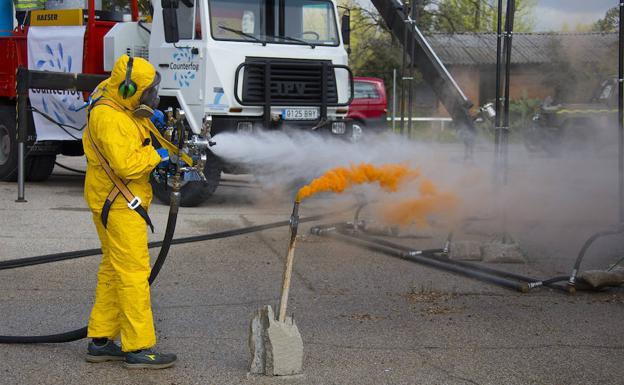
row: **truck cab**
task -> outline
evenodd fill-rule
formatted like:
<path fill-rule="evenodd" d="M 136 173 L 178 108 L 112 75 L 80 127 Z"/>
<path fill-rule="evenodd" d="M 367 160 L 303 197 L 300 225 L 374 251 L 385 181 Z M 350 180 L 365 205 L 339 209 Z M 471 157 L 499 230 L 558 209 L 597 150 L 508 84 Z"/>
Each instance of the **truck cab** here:
<path fill-rule="evenodd" d="M 343 138 L 353 138 L 353 130 L 347 115 L 353 92 L 353 77 L 347 65 L 347 55 L 341 35 L 336 4 L 328 0 L 164 0 L 154 3 L 154 12 L 149 34 L 142 32 L 136 23 L 116 26 L 105 37 L 105 69 L 110 70 L 116 57 L 131 50 L 138 57 L 143 51 L 162 76 L 160 92 L 162 108 L 179 106 L 185 111 L 190 128 L 197 135 L 208 131 L 213 137 L 223 132 L 251 133 L 262 130 L 307 130 Z M 214 179 L 203 184 L 195 181 L 194 193 L 182 190 L 183 205 L 199 204 L 200 196 L 210 195 L 217 185 L 221 169 L 231 172 L 245 171 L 240 165 L 224 164 L 215 158 L 210 167 L 220 167 L 204 173 Z M 168 196 L 161 182 L 153 181 L 155 195 L 166 202 Z"/>

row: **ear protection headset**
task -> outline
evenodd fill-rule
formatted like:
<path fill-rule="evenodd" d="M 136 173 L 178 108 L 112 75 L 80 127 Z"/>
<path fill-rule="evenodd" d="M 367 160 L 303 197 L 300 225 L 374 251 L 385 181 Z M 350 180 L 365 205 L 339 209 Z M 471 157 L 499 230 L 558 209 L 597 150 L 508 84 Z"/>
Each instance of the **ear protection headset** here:
<path fill-rule="evenodd" d="M 126 76 L 124 82 L 119 85 L 118 91 L 119 95 L 124 99 L 131 97 L 135 94 L 137 90 L 137 86 L 135 82 L 131 80 L 132 69 L 133 65 L 133 57 L 129 55 L 129 59 L 127 65 Z"/>

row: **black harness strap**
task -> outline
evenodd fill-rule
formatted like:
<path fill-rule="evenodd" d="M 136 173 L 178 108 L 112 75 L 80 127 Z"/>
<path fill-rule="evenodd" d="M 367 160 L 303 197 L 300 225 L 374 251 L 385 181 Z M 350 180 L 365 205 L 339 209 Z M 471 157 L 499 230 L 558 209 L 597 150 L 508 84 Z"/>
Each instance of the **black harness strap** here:
<path fill-rule="evenodd" d="M 115 185 L 105 200 L 101 214 L 101 220 L 105 228 L 107 227 L 107 222 L 110 209 L 114 201 L 120 193 L 120 191 Z M 154 227 L 148 214 L 146 210 L 139 204 L 134 210 L 142 217 L 150 228 L 153 234 L 154 232 Z"/>

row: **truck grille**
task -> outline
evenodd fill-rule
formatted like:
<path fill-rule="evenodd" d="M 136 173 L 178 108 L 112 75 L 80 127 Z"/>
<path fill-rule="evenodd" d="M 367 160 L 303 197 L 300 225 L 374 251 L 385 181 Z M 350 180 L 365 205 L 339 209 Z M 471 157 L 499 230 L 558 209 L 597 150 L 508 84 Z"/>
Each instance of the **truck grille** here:
<path fill-rule="evenodd" d="M 322 61 L 302 60 L 295 61 L 275 60 L 270 60 L 263 58 L 247 58 L 243 83 L 243 95 L 242 102 L 247 103 L 262 103 L 265 99 L 265 83 L 264 79 L 265 63 L 270 62 L 270 86 L 271 104 L 292 105 L 303 105 L 322 104 Z M 338 99 L 334 69 L 328 66 L 326 70 L 327 92 L 327 103 L 337 103 Z M 325 62 L 331 65 L 331 61 Z"/>

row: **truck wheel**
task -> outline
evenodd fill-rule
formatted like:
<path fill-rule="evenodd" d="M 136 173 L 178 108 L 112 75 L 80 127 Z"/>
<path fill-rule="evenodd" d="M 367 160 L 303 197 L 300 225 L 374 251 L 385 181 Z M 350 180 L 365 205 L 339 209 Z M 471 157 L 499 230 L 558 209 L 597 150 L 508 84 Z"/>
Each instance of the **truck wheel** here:
<path fill-rule="evenodd" d="M 181 197 L 180 206 L 185 207 L 195 207 L 202 203 L 211 196 L 212 196 L 219 184 L 223 167 L 220 160 L 216 156 L 209 154 L 207 162 L 204 171 L 207 181 L 205 182 L 188 182 L 183 185 L 180 190 Z M 159 183 L 152 177 L 149 178 L 152 185 L 153 192 L 157 199 L 166 205 L 170 205 L 170 196 L 171 188 L 163 183 Z"/>
<path fill-rule="evenodd" d="M 18 161 L 16 133 L 16 116 L 15 106 L 11 105 L 0 105 L 0 180 L 13 182 L 17 180 L 17 167 Z M 56 155 L 54 154 L 27 156 L 25 160 L 25 177 L 27 181 L 31 181 L 38 182 L 47 180 L 51 174 L 55 165 Z"/>
<path fill-rule="evenodd" d="M 0 180 L 7 181 L 15 181 L 17 174 L 17 151 L 16 130 L 15 107 L 10 105 L 0 105 Z"/>
<path fill-rule="evenodd" d="M 36 155 L 28 158 L 26 171 L 27 169 L 26 178 L 28 181 L 39 182 L 47 180 L 50 176 L 54 168 L 56 159 L 56 155 Z"/>

